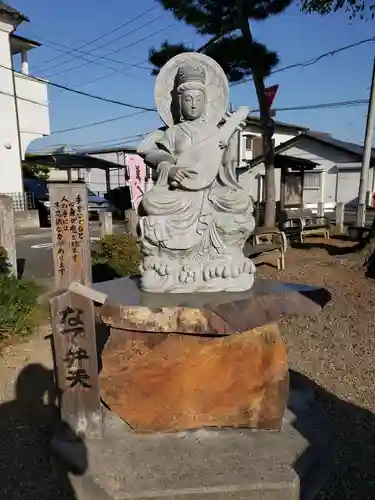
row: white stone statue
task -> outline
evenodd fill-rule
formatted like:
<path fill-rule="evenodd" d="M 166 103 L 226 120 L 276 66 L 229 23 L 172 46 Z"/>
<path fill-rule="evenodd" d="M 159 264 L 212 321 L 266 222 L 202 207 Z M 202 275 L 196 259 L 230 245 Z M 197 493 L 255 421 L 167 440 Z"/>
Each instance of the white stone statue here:
<path fill-rule="evenodd" d="M 228 84 L 226 76 L 219 65 L 209 57 L 196 53 L 185 53 L 172 58 L 160 71 L 155 85 L 155 100 L 158 111 L 167 128 L 155 132 L 142 143 L 139 150 L 147 165 L 154 169 L 156 180 L 154 187 L 144 195 L 140 208 L 140 237 L 143 255 L 141 287 L 144 291 L 162 293 L 181 293 L 231 291 L 244 291 L 250 289 L 254 281 L 255 267 L 250 259 L 244 257 L 242 250 L 247 239 L 254 229 L 253 206 L 250 196 L 239 184 L 228 147 L 230 139 L 243 123 L 249 111 L 245 106 L 230 116 L 226 115 L 228 100 Z"/>

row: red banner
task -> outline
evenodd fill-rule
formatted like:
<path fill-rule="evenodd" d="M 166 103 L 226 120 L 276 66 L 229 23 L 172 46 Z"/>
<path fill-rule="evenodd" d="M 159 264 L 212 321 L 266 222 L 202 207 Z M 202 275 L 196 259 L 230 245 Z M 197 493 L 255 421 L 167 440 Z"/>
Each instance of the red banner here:
<path fill-rule="evenodd" d="M 269 87 L 264 90 L 268 103 L 270 109 L 272 105 L 279 87 L 279 85 L 275 85 L 270 87 Z"/>

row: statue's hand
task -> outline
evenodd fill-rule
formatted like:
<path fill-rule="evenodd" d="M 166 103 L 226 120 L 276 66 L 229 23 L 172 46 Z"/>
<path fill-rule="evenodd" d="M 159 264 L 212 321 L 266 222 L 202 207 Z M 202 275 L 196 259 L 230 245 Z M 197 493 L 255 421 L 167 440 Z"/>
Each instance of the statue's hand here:
<path fill-rule="evenodd" d="M 175 183 L 179 184 L 186 178 L 194 178 L 197 174 L 197 172 L 193 170 L 189 169 L 174 167 L 173 166 L 170 170 L 169 174 L 169 178 L 172 183 L 175 184 Z"/>
<path fill-rule="evenodd" d="M 225 141 L 219 141 L 219 145 L 220 149 L 226 149 L 228 147 L 228 143 Z"/>

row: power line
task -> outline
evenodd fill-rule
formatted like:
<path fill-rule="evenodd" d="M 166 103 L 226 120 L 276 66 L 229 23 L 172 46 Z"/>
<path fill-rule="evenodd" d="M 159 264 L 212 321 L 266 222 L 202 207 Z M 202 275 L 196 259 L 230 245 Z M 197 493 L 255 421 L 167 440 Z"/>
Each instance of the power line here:
<path fill-rule="evenodd" d="M 92 60 L 84 56 L 94 57 L 93 52 L 79 50 L 75 50 L 70 46 L 65 45 L 58 42 L 45 39 L 46 38 L 37 37 L 36 40 L 51 48 L 56 51 L 71 55 L 73 58 L 80 59 L 91 62 Z M 103 56 L 103 59 L 119 64 L 129 67 L 145 70 L 149 70 L 150 68 L 140 65 L 143 63 L 131 63 L 120 60 L 107 57 Z M 106 66 L 100 63 L 94 63 L 110 69 L 115 69 L 112 67 Z M 74 54 L 73 52 L 76 52 L 80 54 Z M 143 62 L 147 62 L 147 60 Z"/>
<path fill-rule="evenodd" d="M 89 59 L 86 57 L 70 54 L 74 56 L 73 57 L 86 60 L 85 64 L 76 65 L 69 68 L 69 67 L 60 71 L 55 71 L 51 76 L 67 72 L 72 71 L 76 68 L 80 68 L 92 63 L 96 63 L 96 61 L 101 59 L 110 60 L 106 55 L 100 56 L 102 55 L 94 54 L 93 52 L 111 44 L 111 43 L 126 37 L 140 30 L 145 28 L 150 25 L 162 18 L 162 16 L 158 16 L 158 17 L 138 27 L 133 30 L 122 35 L 114 40 L 101 45 L 96 48 L 89 51 L 85 51 L 85 53 L 94 59 Z M 55 68 L 61 68 L 62 64 L 56 64 L 47 69 L 47 73 L 49 73 Z M 122 61 L 115 60 L 114 62 L 118 63 Z M 83 52 L 81 51 L 72 51 L 75 52 Z M 109 55 L 113 52 L 111 52 L 107 55 Z"/>
<path fill-rule="evenodd" d="M 61 129 L 51 132 L 50 136 L 62 133 L 88 128 L 99 125 L 103 124 L 117 121 L 133 117 L 140 114 L 147 113 L 148 111 L 143 110 L 133 113 L 129 114 L 111 118 L 82 125 L 64 129 Z"/>
<path fill-rule="evenodd" d="M 323 103 L 311 105 L 305 105 L 290 107 L 279 108 L 275 108 L 275 111 L 279 112 L 284 111 L 312 110 L 315 109 L 323 109 L 343 107 L 349 107 L 356 106 L 367 105 L 369 101 L 368 99 L 360 99 L 356 100 L 348 101 L 343 101 L 327 103 Z M 255 110 L 258 112 L 260 110 Z"/>
<path fill-rule="evenodd" d="M 368 104 L 368 99 L 358 99 L 356 100 L 344 101 L 314 104 L 280 108 L 277 108 L 274 110 L 278 112 L 287 111 L 314 110 L 315 109 L 329 109 L 341 107 L 350 107 L 366 105 Z M 132 139 L 130 142 L 137 138 L 141 138 L 151 133 L 151 131 L 131 136 L 120 137 L 91 143 L 71 145 L 72 148 L 78 146 L 83 147 L 87 147 L 92 145 L 101 144 L 106 144 L 110 145 L 114 142 L 119 145 L 126 144 L 125 139 Z M 61 143 L 50 146 L 51 147 L 57 147 L 65 145 Z M 260 111 L 255 109 L 250 111 L 252 114 Z"/>
<path fill-rule="evenodd" d="M 71 71 L 83 67 L 101 60 L 111 54 L 117 53 L 144 41 L 150 38 L 155 35 L 160 33 L 174 26 L 174 23 L 172 23 L 167 26 L 160 29 L 139 39 L 119 48 L 113 50 L 104 56 L 97 56 L 92 60 L 83 64 L 79 64 L 73 67 L 60 71 L 50 74 L 49 77 L 51 77 Z"/>
<path fill-rule="evenodd" d="M 84 96 L 93 98 L 102 101 L 107 102 L 145 111 L 156 111 L 156 108 L 148 108 L 141 106 L 134 105 L 110 99 L 95 95 L 52 82 L 48 82 L 48 84 L 54 87 Z M 276 72 L 284 71 L 292 68 L 314 64 L 323 58 L 360 45 L 375 40 L 375 36 L 361 41 L 320 55 L 316 58 L 311 60 L 293 64 L 275 71 Z M 365 100 L 358 100 L 356 101 L 345 101 L 338 103 L 325 103 L 306 107 L 290 108 L 280 108 L 279 111 L 285 110 L 312 109 L 317 109 L 330 106 L 335 107 L 344 106 L 361 105 L 369 102 Z M 46 104 L 19 97 L 16 98 L 30 102 L 34 104 L 45 106 Z M 6 66 L 0 65 L 0 67 L 7 69 L 19 74 L 21 73 Z M 31 77 L 46 84 L 46 81 L 37 77 Z M 13 96 L 2 91 L 3 94 Z"/>
<path fill-rule="evenodd" d="M 86 148 L 89 146 L 94 146 L 98 144 L 100 144 L 115 145 L 112 143 L 119 144 L 125 144 L 131 142 L 136 139 L 140 139 L 146 136 L 152 132 L 147 132 L 145 133 L 139 134 L 131 136 L 120 137 L 110 140 L 109 139 L 104 141 L 97 141 L 90 143 L 71 145 L 72 148 L 80 147 L 82 150 L 82 148 Z"/>
<path fill-rule="evenodd" d="M 17 95 L 17 99 L 37 105 L 45 107 L 49 107 L 49 102 L 43 103 L 26 98 L 21 97 Z M 5 95 L 10 97 L 13 99 L 15 98 L 14 94 L 3 91 L 0 91 L 0 92 L 1 95 Z M 6 68 L 4 66 L 0 65 L 0 67 Z M 10 69 L 8 68 L 7 68 L 5 69 Z"/>
<path fill-rule="evenodd" d="M 72 52 L 76 51 L 74 50 L 79 50 L 89 45 L 91 45 L 98 41 L 115 32 L 118 31 L 123 28 L 135 21 L 141 18 L 145 15 L 153 11 L 159 7 L 159 5 L 157 5 L 153 7 L 149 9 L 148 9 L 140 14 L 111 30 L 81 45 L 77 48 L 72 48 Z M 50 62 L 56 61 L 56 58 L 52 58 L 48 60 L 41 63 L 41 65 L 46 65 Z M 65 63 L 60 63 L 63 64 Z"/>
<path fill-rule="evenodd" d="M 104 79 L 109 78 L 112 76 L 119 73 L 117 72 L 119 71 L 115 70 L 107 74 L 102 76 L 93 78 L 94 79 L 89 80 L 77 85 L 76 88 L 81 88 L 85 86 Z M 139 77 L 135 77 L 135 76 L 131 74 L 127 74 L 127 76 L 131 76 L 130 77 L 139 79 Z M 126 73 L 124 72 L 123 72 L 124 74 Z"/>
<path fill-rule="evenodd" d="M 117 72 L 115 69 L 114 71 L 105 75 L 98 77 L 96 77 L 90 80 L 78 85 L 78 88 L 80 88 L 95 82 L 108 78 L 118 73 Z M 138 64 L 142 65 L 143 64 L 149 61 L 148 60 L 147 58 L 146 60 L 140 61 Z M 186 45 L 190 44 L 193 42 L 191 41 L 187 42 L 186 41 Z M 147 68 L 150 70 L 151 70 L 151 68 Z"/>
<path fill-rule="evenodd" d="M 156 112 L 156 108 L 147 108 L 126 103 L 105 98 L 84 92 L 69 88 L 59 84 L 44 81 L 43 79 L 39 79 L 35 77 L 31 78 L 62 89 L 68 91 L 103 101 L 141 110 L 141 112 L 134 113 L 134 114 L 111 118 L 109 119 L 82 125 L 68 129 L 60 130 L 52 133 L 60 133 L 89 127 L 137 115 L 146 112 Z M 320 103 L 311 105 L 307 105 L 279 108 L 275 108 L 275 111 L 281 112 L 282 111 L 291 111 L 317 109 L 322 109 L 340 107 L 348 107 L 364 105 L 368 104 L 368 99 L 358 99 L 354 100 L 342 101 L 326 103 Z M 25 98 L 17 96 L 17 99 L 43 106 L 47 105 Z M 0 91 L 0 94 L 6 95 L 14 98 L 13 94 L 2 91 Z M 21 74 L 21 73 L 0 64 L 0 67 L 13 71 L 16 73 Z M 259 112 L 259 110 L 251 110 L 251 112 Z"/>
<path fill-rule="evenodd" d="M 300 67 L 305 67 L 310 66 L 315 64 L 324 58 L 330 56 L 336 55 L 336 54 L 349 49 L 354 48 L 366 43 L 375 41 L 375 36 L 374 36 L 349 45 L 345 46 L 339 48 L 322 54 L 313 59 L 303 61 L 286 66 L 282 67 L 271 72 L 272 75 L 278 73 L 288 70 Z M 231 84 L 232 87 L 245 83 L 252 80 L 252 76 L 249 76 L 240 82 L 236 82 Z"/>
<path fill-rule="evenodd" d="M 34 76 L 29 76 L 29 78 L 60 89 L 63 90 L 87 97 L 89 97 L 101 101 L 119 105 L 131 108 L 136 109 L 155 112 L 157 110 L 154 108 L 150 108 L 142 106 L 135 105 L 107 98 L 92 94 L 82 91 L 68 87 L 64 85 L 45 80 Z M 13 72 L 13 73 L 22 75 L 22 73 L 4 65 L 0 64 L 0 67 Z M 38 104 L 42 105 L 42 104 L 23 98 L 17 96 L 17 98 Z M 11 93 L 10 95 L 13 97 Z"/>

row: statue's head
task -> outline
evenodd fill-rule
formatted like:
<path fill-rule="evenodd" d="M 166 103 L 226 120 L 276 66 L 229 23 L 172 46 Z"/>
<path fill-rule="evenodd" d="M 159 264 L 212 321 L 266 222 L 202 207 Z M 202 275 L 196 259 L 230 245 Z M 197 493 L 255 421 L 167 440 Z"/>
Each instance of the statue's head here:
<path fill-rule="evenodd" d="M 192 62 L 188 62 L 179 68 L 176 75 L 176 85 L 179 103 L 180 119 L 192 121 L 198 119 L 204 114 L 206 105 L 205 82 L 205 71 L 202 65 Z"/>

